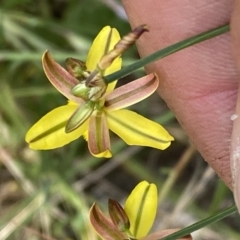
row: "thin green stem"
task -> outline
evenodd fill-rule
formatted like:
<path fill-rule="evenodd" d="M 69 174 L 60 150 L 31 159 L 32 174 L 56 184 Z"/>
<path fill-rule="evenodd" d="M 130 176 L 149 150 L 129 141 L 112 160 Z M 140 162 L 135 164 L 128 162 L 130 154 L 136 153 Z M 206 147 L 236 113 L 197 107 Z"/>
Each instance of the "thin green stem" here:
<path fill-rule="evenodd" d="M 174 44 L 158 51 L 146 57 L 141 59 L 126 67 L 105 77 L 105 81 L 108 83 L 121 78 L 148 64 L 155 61 L 188 47 L 220 35 L 225 33 L 229 31 L 229 24 L 225 25 L 217 28 L 200 34 L 189 38 Z"/>
<path fill-rule="evenodd" d="M 206 226 L 213 223 L 218 221 L 236 212 L 237 210 L 236 206 L 232 206 L 219 213 L 214 215 L 203 220 L 193 224 L 177 232 L 163 238 L 160 239 L 162 240 L 174 240 L 189 234 Z"/>

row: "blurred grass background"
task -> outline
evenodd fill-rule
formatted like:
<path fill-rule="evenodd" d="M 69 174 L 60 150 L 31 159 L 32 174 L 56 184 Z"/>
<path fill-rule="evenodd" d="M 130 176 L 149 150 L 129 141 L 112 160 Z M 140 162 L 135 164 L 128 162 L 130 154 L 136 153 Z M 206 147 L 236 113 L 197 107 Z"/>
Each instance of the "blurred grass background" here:
<path fill-rule="evenodd" d="M 172 114 L 156 93 L 146 100 L 133 106 L 133 110 L 164 125 L 176 139 L 170 148 L 164 151 L 160 151 L 150 148 L 130 147 L 112 133 L 111 138 L 113 156 L 112 160 L 96 159 L 89 154 L 86 143 L 82 138 L 60 149 L 48 151 L 36 151 L 30 150 L 24 140 L 25 134 L 29 127 L 46 113 L 56 107 L 66 103 L 66 99 L 51 86 L 43 72 L 41 64 L 41 55 L 48 48 L 56 60 L 63 64 L 66 57 L 72 57 L 84 60 L 93 39 L 103 26 L 110 25 L 117 28 L 122 36 L 131 30 L 120 2 L 115 0 L 43 0 L 39 1 L 23 0 L 0 0 L 0 169 L 0 239 L 52 240 L 56 239 L 89 240 L 98 239 L 88 222 L 88 213 L 90 207 L 96 200 L 104 210 L 107 206 L 107 199 L 112 198 L 123 203 L 130 192 L 139 181 L 146 180 L 157 184 L 159 191 L 159 209 L 155 229 L 182 228 L 234 204 L 231 193 L 208 166 L 190 143 Z M 240 239 L 240 217 L 236 214 L 222 221 L 194 233 L 194 239 L 217 239 Z M 132 47 L 123 57 L 125 66 L 134 61 L 138 56 L 136 48 Z M 121 84 L 144 74 L 143 70 L 121 80 Z"/>

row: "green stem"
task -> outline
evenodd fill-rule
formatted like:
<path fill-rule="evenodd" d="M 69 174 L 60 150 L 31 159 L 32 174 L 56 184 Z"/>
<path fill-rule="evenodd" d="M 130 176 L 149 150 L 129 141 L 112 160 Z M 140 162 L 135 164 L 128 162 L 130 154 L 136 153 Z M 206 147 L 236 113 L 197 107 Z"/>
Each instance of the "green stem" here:
<path fill-rule="evenodd" d="M 222 26 L 217 28 L 200 34 L 189 38 L 174 44 L 158 51 L 144 58 L 140 59 L 132 64 L 122 69 L 107 76 L 105 76 L 105 81 L 108 83 L 112 82 L 117 79 L 119 79 L 123 77 L 148 64 L 155 61 L 167 56 L 178 51 L 193 45 L 212 38 L 228 32 L 230 28 L 228 23 L 227 25 Z"/>
<path fill-rule="evenodd" d="M 192 225 L 181 230 L 177 232 L 163 238 L 160 239 L 162 240 L 174 240 L 187 235 L 208 225 L 218 221 L 232 214 L 237 211 L 237 210 L 236 206 L 231 206 L 233 207 L 230 207 L 221 212 L 196 223 L 192 224 Z"/>

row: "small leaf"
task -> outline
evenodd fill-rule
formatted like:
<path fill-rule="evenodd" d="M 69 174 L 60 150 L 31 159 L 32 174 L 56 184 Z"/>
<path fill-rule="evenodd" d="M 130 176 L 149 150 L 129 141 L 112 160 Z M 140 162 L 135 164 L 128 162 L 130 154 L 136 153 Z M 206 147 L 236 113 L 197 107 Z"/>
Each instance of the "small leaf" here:
<path fill-rule="evenodd" d="M 116 227 L 122 232 L 124 232 L 130 228 L 130 223 L 128 217 L 125 212 L 121 205 L 116 201 L 112 199 L 109 199 L 108 204 L 109 213 L 112 220 Z"/>
<path fill-rule="evenodd" d="M 90 210 L 90 220 L 92 225 L 96 231 L 103 239 L 108 240 L 120 240 L 127 239 L 125 234 L 119 231 L 115 226 L 110 219 L 105 216 L 99 208 L 96 203 L 94 203 Z"/>

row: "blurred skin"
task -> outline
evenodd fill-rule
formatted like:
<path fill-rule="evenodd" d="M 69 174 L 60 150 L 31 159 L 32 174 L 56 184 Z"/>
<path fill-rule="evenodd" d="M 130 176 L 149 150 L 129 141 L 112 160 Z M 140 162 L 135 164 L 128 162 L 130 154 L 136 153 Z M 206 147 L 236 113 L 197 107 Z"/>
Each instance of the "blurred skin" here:
<path fill-rule="evenodd" d="M 221 179 L 232 189 L 232 184 L 230 166 L 230 158 L 231 136 L 233 126 L 233 122 L 230 118 L 235 113 L 238 89 L 240 62 L 240 1 L 222 0 L 172 0 L 168 1 L 160 0 L 122 0 L 131 24 L 133 28 L 141 24 L 148 24 L 150 32 L 143 35 L 138 41 L 138 47 L 141 57 L 146 56 L 160 49 L 182 40 L 200 33 L 223 25 L 227 23 L 231 20 L 231 32 L 183 50 L 156 62 L 153 63 L 146 67 L 147 72 L 156 72 L 160 79 L 159 93 L 174 113 L 182 126 L 204 158 L 215 170 Z M 240 130 L 239 125 L 234 127 L 235 131 Z"/>

